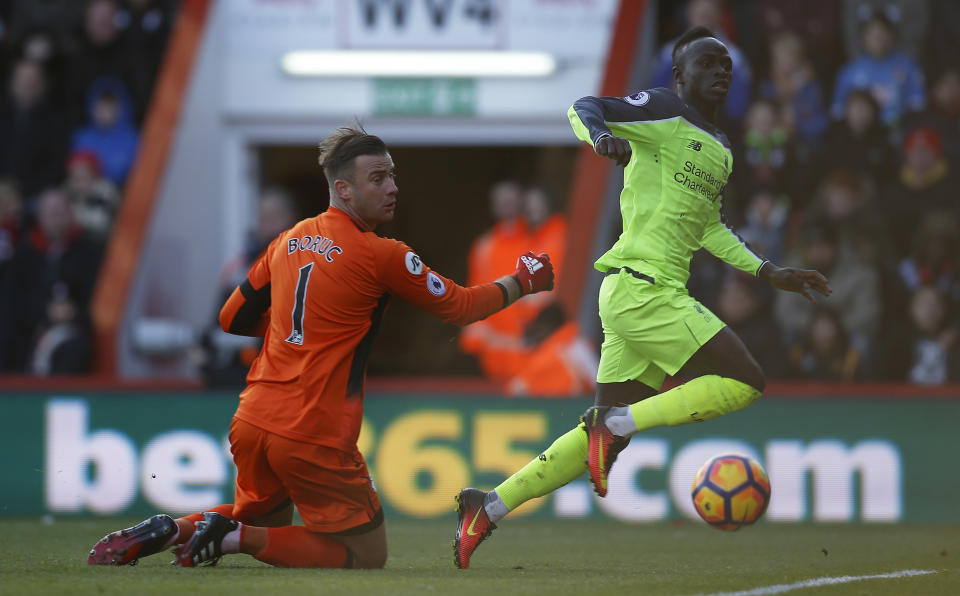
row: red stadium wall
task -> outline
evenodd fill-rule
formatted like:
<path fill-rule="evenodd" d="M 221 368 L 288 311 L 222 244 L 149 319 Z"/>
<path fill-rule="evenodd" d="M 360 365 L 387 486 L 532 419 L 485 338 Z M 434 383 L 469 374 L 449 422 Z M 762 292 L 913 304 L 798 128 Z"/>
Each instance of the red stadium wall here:
<path fill-rule="evenodd" d="M 96 349 L 95 370 L 102 375 L 115 375 L 117 334 L 126 309 L 127 299 L 140 258 L 143 240 L 146 236 L 156 195 L 162 182 L 165 168 L 176 132 L 182 105 L 199 45 L 203 35 L 211 0 L 183 0 L 162 68 L 157 80 L 154 94 L 144 126 L 138 157 L 126 185 L 123 199 L 103 262 L 92 302 L 91 313 L 95 331 Z"/>

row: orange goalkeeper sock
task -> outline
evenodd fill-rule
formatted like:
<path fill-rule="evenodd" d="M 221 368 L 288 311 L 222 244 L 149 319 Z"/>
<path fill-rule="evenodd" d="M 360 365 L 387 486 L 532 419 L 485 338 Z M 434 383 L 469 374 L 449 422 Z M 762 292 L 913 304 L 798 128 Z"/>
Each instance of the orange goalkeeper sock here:
<path fill-rule="evenodd" d="M 192 536 L 195 530 L 195 523 L 203 520 L 203 512 L 199 512 L 174 520 L 180 530 L 173 540 L 165 546 L 171 546 L 175 544 L 182 544 L 188 541 Z M 233 511 L 233 504 L 223 504 L 213 508 L 205 510 L 205 512 L 215 512 L 232 519 Z"/>
<path fill-rule="evenodd" d="M 352 566 L 353 556 L 347 547 L 338 541 L 326 535 L 311 532 L 302 526 L 288 526 L 272 528 L 264 528 L 244 525 L 244 531 L 241 541 L 241 552 L 252 554 L 256 559 L 277 567 L 300 568 L 348 568 Z"/>

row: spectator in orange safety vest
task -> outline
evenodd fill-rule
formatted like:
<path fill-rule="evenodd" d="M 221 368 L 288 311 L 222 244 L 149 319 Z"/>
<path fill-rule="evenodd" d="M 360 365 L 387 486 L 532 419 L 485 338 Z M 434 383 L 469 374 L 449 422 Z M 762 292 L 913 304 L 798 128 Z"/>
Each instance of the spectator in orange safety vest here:
<path fill-rule="evenodd" d="M 489 192 L 490 208 L 495 221 L 494 226 L 473 242 L 468 257 L 467 286 L 474 285 L 513 271 L 516 266 L 517 255 L 525 252 L 533 246 L 526 221 L 522 213 L 522 200 L 523 190 L 520 184 L 512 180 L 503 180 L 493 185 Z M 524 342 L 524 329 L 531 316 L 519 303 L 512 309 L 505 309 L 485 319 L 464 327 L 458 343 L 463 351 L 476 357 L 481 368 L 486 376 L 494 380 L 504 382 L 516 374 L 521 366 L 523 358 L 529 351 Z"/>
<path fill-rule="evenodd" d="M 531 354 L 524 359 L 524 367 L 507 383 L 507 392 L 512 396 L 545 397 L 567 397 L 588 395 L 594 391 L 599 361 L 596 347 L 579 334 L 579 327 L 575 320 L 567 320 L 563 309 L 557 302 L 540 311 L 536 318 L 527 328 L 528 342 L 533 345 Z"/>
<path fill-rule="evenodd" d="M 541 183 L 532 185 L 524 191 L 522 199 L 522 210 L 527 222 L 531 239 L 531 245 L 538 252 L 547 252 L 551 258 L 551 262 L 554 266 L 555 284 L 560 284 L 567 240 L 567 224 L 565 215 L 557 211 L 556 195 L 549 186 Z M 526 296 L 515 307 L 525 315 L 528 322 L 534 320 L 538 313 L 556 299 L 556 293 L 544 293 Z"/>

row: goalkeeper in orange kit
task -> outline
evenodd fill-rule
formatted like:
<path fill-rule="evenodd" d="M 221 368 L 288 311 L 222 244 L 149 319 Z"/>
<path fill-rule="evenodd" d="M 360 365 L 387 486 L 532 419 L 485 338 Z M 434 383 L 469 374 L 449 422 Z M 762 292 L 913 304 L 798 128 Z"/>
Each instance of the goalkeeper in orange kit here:
<path fill-rule="evenodd" d="M 304 220 L 277 237 L 251 267 L 247 278 L 231 295 L 219 314 L 222 328 L 230 333 L 264 337 L 264 346 L 251 369 L 228 435 L 237 473 L 235 502 L 177 519 L 159 514 L 133 527 L 111 533 L 96 543 L 89 553 L 88 564 L 123 565 L 177 544 L 174 564 L 186 567 L 214 563 L 224 554 L 245 553 L 278 567 L 382 568 L 388 556 L 383 514 L 377 492 L 356 442 L 361 426 L 367 357 L 391 296 L 398 296 L 450 323 L 465 325 L 495 313 L 525 295 L 553 288 L 553 269 L 547 254 L 519 256 L 515 272 L 488 283 L 465 288 L 431 270 L 407 244 L 374 234 L 375 226 L 393 220 L 398 201 L 393 159 L 382 140 L 358 128 L 341 128 L 321 142 L 319 160 L 329 183 L 330 207 L 318 216 Z M 291 525 L 295 505 L 305 525 Z"/>

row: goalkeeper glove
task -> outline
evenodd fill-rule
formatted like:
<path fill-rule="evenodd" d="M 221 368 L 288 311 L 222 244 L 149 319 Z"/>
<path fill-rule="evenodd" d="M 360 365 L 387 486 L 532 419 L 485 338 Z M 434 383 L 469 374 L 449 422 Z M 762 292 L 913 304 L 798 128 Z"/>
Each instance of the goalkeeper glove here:
<path fill-rule="evenodd" d="M 531 250 L 518 257 L 516 270 L 513 276 L 520 286 L 522 295 L 526 295 L 547 290 L 552 290 L 554 286 L 554 275 L 553 266 L 547 254 L 535 255 Z"/>

